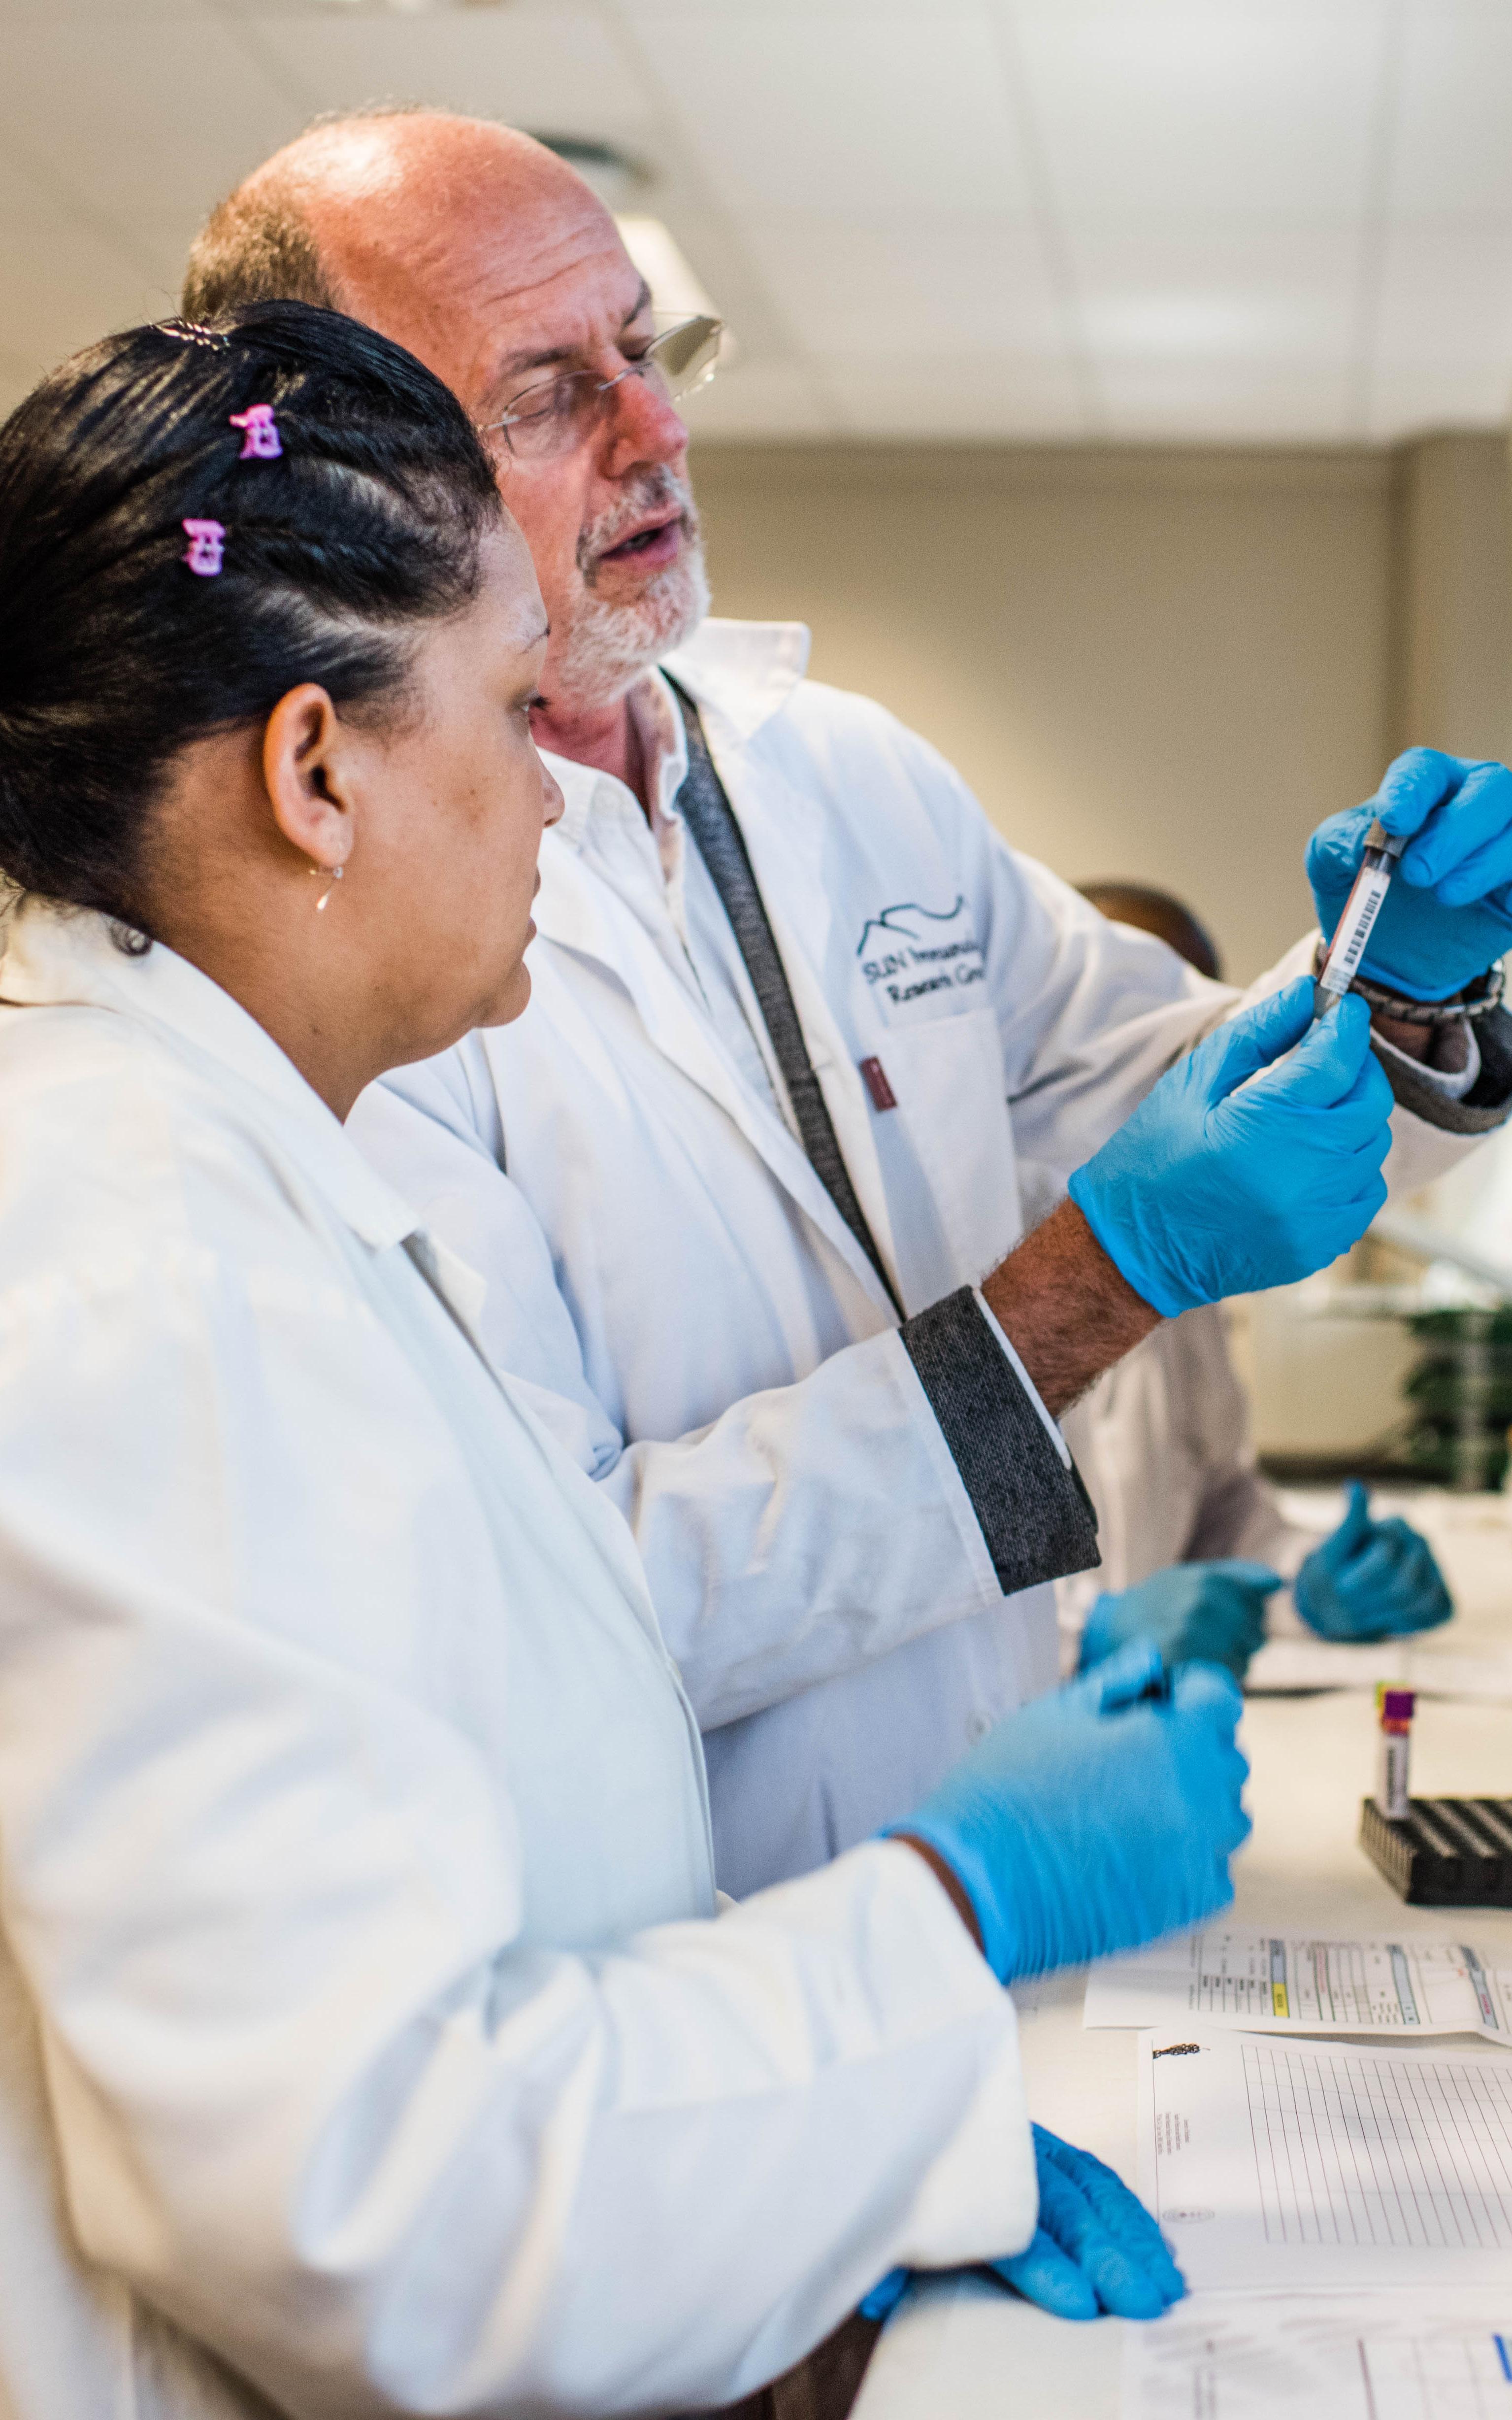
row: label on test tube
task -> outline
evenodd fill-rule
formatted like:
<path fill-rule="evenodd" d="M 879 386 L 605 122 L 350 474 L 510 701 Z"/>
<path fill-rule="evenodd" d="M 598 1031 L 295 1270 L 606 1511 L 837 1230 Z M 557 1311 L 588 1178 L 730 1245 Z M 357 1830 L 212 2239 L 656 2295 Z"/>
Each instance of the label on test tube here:
<path fill-rule="evenodd" d="M 1373 927 L 1387 896 L 1397 859 L 1406 842 L 1388 834 L 1377 820 L 1367 831 L 1365 856 L 1335 928 L 1324 967 L 1315 987 L 1315 1006 L 1320 1014 L 1347 992 L 1362 960 Z"/>
<path fill-rule="evenodd" d="M 1372 929 L 1390 888 L 1390 871 L 1385 867 L 1362 871 L 1353 886 L 1335 938 L 1321 979 L 1326 990 L 1346 993 L 1361 961 Z"/>
<path fill-rule="evenodd" d="M 1404 1821 L 1410 1813 L 1410 1769 L 1411 1728 L 1415 1703 L 1414 1692 L 1380 1683 L 1376 1694 L 1381 1730 L 1376 1802 L 1380 1813 L 1388 1820 Z"/>

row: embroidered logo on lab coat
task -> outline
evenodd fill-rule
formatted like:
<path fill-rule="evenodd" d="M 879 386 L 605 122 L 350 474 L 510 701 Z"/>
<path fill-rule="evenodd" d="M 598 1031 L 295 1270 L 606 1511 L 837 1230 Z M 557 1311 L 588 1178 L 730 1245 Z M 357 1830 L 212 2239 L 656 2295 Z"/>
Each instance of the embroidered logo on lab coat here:
<path fill-rule="evenodd" d="M 966 899 L 960 894 L 949 907 L 929 908 L 913 901 L 889 906 L 865 923 L 857 950 L 858 961 L 873 1000 L 886 1023 L 911 1023 L 981 1001 L 976 987 L 984 984 L 985 969 Z"/>

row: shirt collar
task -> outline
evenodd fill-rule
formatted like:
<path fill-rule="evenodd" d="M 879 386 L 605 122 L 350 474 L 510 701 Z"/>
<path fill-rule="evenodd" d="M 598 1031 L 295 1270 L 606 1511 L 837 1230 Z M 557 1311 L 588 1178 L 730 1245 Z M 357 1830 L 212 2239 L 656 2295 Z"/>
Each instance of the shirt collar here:
<path fill-rule="evenodd" d="M 657 671 L 641 675 L 628 699 L 650 771 L 651 810 L 650 831 L 667 874 L 666 834 L 677 822 L 674 800 L 687 769 L 687 737 L 671 690 Z M 638 800 L 623 782 L 599 768 L 544 751 L 543 756 L 563 793 L 563 811 L 550 836 L 579 852 L 587 845 L 595 812 L 625 816 L 644 844 L 647 820 Z"/>
<path fill-rule="evenodd" d="M 781 708 L 805 675 L 810 649 L 810 633 L 803 624 L 746 622 L 711 618 L 703 622 L 691 639 L 666 659 L 666 668 L 702 707 L 708 707 L 726 721 L 740 739 L 748 739 Z"/>
<path fill-rule="evenodd" d="M 267 1032 L 211 978 L 160 942 L 135 956 L 116 946 L 109 920 L 91 910 L 58 908 L 38 897 L 25 897 L 7 923 L 0 972 L 0 1005 L 84 1005 L 108 1009 L 167 1033 L 181 1055 L 253 1089 L 287 1147 L 298 1156 L 339 1215 L 376 1251 L 387 1249 L 422 1228 L 418 1217 L 359 1155 L 337 1119 Z"/>
<path fill-rule="evenodd" d="M 811 637 L 805 625 L 748 623 L 709 619 L 685 646 L 667 658 L 665 669 L 704 710 L 722 720 L 737 738 L 748 739 L 779 711 L 805 675 Z M 657 671 L 639 681 L 630 703 L 653 765 L 651 828 L 659 845 L 687 767 L 686 734 L 671 689 Z M 580 851 L 602 784 L 620 809 L 629 795 L 623 784 L 596 768 L 543 751 L 563 794 L 564 807 L 553 836 Z"/>

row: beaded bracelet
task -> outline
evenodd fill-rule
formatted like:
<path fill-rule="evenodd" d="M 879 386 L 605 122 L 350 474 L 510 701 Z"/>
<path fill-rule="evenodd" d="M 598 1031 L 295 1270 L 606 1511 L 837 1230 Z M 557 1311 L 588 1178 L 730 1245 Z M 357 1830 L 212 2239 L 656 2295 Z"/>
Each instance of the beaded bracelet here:
<path fill-rule="evenodd" d="M 1504 967 L 1498 962 L 1462 994 L 1443 1001 L 1422 1001 L 1406 998 L 1356 974 L 1349 988 L 1365 999 L 1371 1008 L 1401 1022 L 1428 1025 L 1445 1025 L 1484 1016 L 1502 1003 L 1505 980 Z M 1314 975 L 1319 974 L 1327 953 L 1320 943 L 1315 952 Z"/>

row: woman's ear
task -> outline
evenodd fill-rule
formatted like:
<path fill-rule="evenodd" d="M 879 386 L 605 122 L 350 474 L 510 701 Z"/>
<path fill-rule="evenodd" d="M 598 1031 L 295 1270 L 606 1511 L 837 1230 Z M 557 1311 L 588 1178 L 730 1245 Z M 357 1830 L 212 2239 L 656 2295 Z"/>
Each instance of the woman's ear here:
<path fill-rule="evenodd" d="M 351 794 L 352 754 L 336 710 L 324 688 L 307 682 L 285 693 L 270 715 L 263 737 L 261 768 L 274 820 L 290 845 L 314 865 L 332 870 L 345 864 L 353 846 L 355 797 Z"/>

